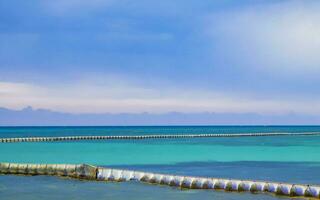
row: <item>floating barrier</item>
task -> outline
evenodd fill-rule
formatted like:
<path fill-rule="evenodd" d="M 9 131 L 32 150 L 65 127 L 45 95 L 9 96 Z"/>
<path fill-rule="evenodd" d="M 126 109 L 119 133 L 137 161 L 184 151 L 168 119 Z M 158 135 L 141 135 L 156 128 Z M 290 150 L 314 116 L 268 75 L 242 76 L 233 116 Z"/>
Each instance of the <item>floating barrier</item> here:
<path fill-rule="evenodd" d="M 122 181 L 136 181 L 153 184 L 189 189 L 194 189 L 221 190 L 233 192 L 242 192 L 261 193 L 265 192 L 290 197 L 311 197 L 320 199 L 320 186 L 304 185 L 272 182 L 254 181 L 247 180 L 225 179 L 198 177 L 172 175 L 164 174 L 140 172 L 140 171 L 123 170 L 99 167 L 85 164 L 80 165 L 52 164 L 26 164 L 4 163 L 0 163 L 0 174 L 40 175 L 65 176 L 73 178 L 102 181 L 124 182 Z"/>
<path fill-rule="evenodd" d="M 56 164 L 26 164 L 6 163 L 0 163 L 0 174 L 9 174 L 32 175 L 44 175 L 63 176 L 72 177 L 70 178 L 86 179 L 95 180 L 96 178 L 97 171 L 97 167 L 89 165 L 84 164 L 80 165 Z"/>
<path fill-rule="evenodd" d="M 0 138 L 0 143 L 24 142 L 51 142 L 58 141 L 81 140 L 132 140 L 155 139 L 167 139 L 190 138 L 198 138 L 221 137 L 248 137 L 271 136 L 305 136 L 320 135 L 320 132 L 305 132 L 301 133 L 245 133 L 223 134 L 177 134 L 165 135 L 161 134 L 157 135 L 133 135 L 105 136 L 76 136 L 54 137 L 34 137 L 12 138 Z"/>

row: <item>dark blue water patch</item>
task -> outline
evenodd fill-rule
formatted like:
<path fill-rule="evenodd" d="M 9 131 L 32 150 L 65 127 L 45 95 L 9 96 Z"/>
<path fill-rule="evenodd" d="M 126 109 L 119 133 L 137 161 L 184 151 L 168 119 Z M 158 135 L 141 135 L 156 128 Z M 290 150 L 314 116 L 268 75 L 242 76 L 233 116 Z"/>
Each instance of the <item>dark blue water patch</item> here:
<path fill-rule="evenodd" d="M 3 200 L 57 200 L 55 199 L 64 200 L 85 200 L 89 199 L 100 200 L 161 200 L 192 200 L 196 199 L 207 200 L 217 199 L 220 200 L 254 200 L 258 199 L 263 200 L 288 199 L 290 198 L 278 197 L 268 194 L 256 194 L 244 193 L 228 192 L 209 190 L 183 190 L 166 186 L 159 186 L 146 184 L 135 182 L 111 183 L 91 181 L 82 181 L 70 179 L 63 179 L 55 177 L 43 176 L 15 176 L 9 175 L 1 176 L 0 174 L 0 199 Z"/>
<path fill-rule="evenodd" d="M 316 162 L 255 162 L 248 161 L 244 162 L 194 162 L 180 163 L 173 165 L 128 165 L 106 166 L 109 167 L 124 169 L 137 170 L 151 172 L 173 174 L 191 176 L 213 177 L 222 178 L 228 178 L 246 180 L 244 179 L 283 182 L 305 184 L 315 184 L 320 185 L 320 163 Z"/>

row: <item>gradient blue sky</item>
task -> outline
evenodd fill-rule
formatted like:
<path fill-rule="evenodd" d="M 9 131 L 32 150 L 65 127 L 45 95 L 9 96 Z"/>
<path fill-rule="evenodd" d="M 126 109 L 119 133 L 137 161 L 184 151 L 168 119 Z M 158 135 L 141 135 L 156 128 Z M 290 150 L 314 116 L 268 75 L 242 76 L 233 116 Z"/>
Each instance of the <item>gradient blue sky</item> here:
<path fill-rule="evenodd" d="M 163 113 L 172 111 L 185 112 L 251 113 L 280 115 L 291 113 L 317 115 L 320 111 L 320 1 L 250 0 L 187 0 L 163 0 L 159 1 L 143 0 L 67 0 L 44 1 L 40 0 L 11 0 L 0 2 L 0 106 L 12 109 L 20 109 L 29 105 L 34 107 L 74 113 L 119 113 L 123 112 L 136 113 L 142 112 Z"/>

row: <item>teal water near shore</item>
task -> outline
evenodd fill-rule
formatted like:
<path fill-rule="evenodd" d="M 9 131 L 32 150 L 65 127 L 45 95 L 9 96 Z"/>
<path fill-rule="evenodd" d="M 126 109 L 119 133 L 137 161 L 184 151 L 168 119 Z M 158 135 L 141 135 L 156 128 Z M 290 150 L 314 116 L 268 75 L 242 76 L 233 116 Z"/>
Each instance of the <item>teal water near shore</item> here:
<path fill-rule="evenodd" d="M 29 143 L 0 143 L 0 162 L 46 163 L 87 163 L 104 166 L 175 174 L 203 176 L 210 176 L 226 178 L 250 179 L 300 183 L 320 184 L 320 136 L 278 136 L 276 137 L 253 137 L 231 138 L 211 138 L 144 140 L 118 140 L 96 141 L 75 141 L 40 143 L 33 142 Z M 184 127 L 179 127 L 4 127 L 0 128 L 0 137 L 56 136 L 77 135 L 135 135 L 158 134 L 190 134 L 213 133 L 244 133 L 267 132 L 313 132 L 320 131 L 320 126 L 206 126 Z M 149 190 L 149 186 L 131 186 L 142 192 Z M 123 184 L 117 189 L 127 191 L 128 184 Z M 53 184 L 61 185 L 60 181 L 50 178 Z M 0 177 L 3 181 L 16 178 Z M 233 199 L 226 194 L 225 199 Z M 75 182 L 80 188 L 82 183 Z M 200 196 L 208 194 L 201 192 Z M 261 199 L 267 199 L 270 197 L 262 197 Z M 0 193 L 4 192 L 1 186 Z M 159 190 L 168 190 L 162 188 Z"/>
<path fill-rule="evenodd" d="M 234 138 L 226 139 L 214 138 L 198 139 L 176 140 L 163 140 L 159 141 L 155 140 L 141 141 L 90 141 L 35 143 L 8 143 L 0 145 L 0 157 L 1 161 L 6 162 L 34 163 L 70 163 L 74 164 L 87 163 L 98 165 L 119 165 L 123 164 L 127 165 L 146 164 L 173 164 L 181 162 L 192 162 L 219 161 L 223 162 L 242 161 L 274 161 L 297 162 L 320 162 L 320 136 L 299 136 L 287 139 L 286 137 L 277 138 L 273 137 L 245 138 Z M 284 145 L 291 140 L 292 144 Z M 272 140 L 279 140 L 273 144 Z"/>
<path fill-rule="evenodd" d="M 172 164 L 181 162 L 230 161 L 273 161 L 296 162 L 320 162 L 320 136 L 271 136 L 269 137 L 214 138 L 165 139 L 156 140 L 154 139 L 139 141 L 140 140 L 128 140 L 88 141 L 45 142 L 17 143 L 6 143 L 0 145 L 0 160 L 6 162 L 57 163 L 89 163 L 99 165 L 123 165 L 146 164 Z M 78 135 L 135 135 L 160 134 L 231 133 L 277 132 L 309 132 L 320 131 L 320 127 L 313 126 L 261 127 L 255 126 L 251 127 L 241 126 L 226 127 L 50 127 L 38 128 L 34 127 L 22 128 L 0 128 L 0 137 L 55 136 Z"/>

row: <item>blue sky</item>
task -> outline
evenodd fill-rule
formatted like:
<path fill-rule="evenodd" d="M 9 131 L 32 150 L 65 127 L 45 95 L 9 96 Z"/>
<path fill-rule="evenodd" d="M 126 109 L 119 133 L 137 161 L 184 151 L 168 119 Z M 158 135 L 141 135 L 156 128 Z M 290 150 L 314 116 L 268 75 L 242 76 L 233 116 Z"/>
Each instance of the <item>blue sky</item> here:
<path fill-rule="evenodd" d="M 72 113 L 120 113 L 124 112 L 135 113 L 145 112 L 162 113 L 174 111 L 191 113 L 196 112 L 279 114 L 297 113 L 303 115 L 314 115 L 320 112 L 320 5 L 319 1 L 251 0 L 221 0 L 217 1 L 175 0 L 150 1 L 144 0 L 133 1 L 97 0 L 59 0 L 51 1 L 29 0 L 0 1 L 0 107 L 19 109 L 28 106 Z"/>

